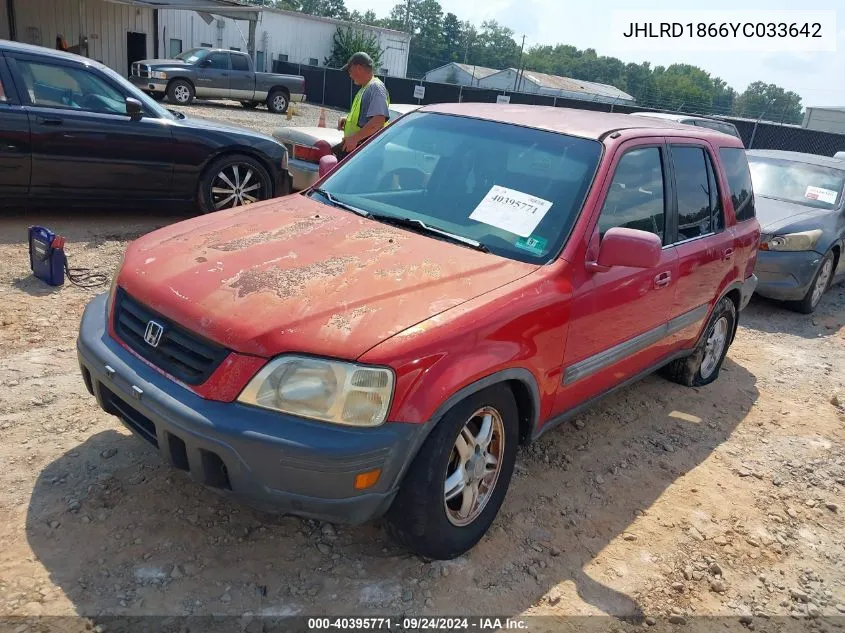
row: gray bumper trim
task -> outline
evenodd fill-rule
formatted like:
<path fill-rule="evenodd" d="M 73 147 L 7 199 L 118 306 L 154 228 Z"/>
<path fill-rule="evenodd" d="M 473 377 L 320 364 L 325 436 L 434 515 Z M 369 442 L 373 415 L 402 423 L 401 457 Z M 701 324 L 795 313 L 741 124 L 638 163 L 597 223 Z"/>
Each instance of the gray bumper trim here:
<path fill-rule="evenodd" d="M 159 373 L 118 344 L 105 332 L 106 295 L 100 295 L 86 306 L 77 343 L 79 361 L 85 381 L 104 410 L 116 416 L 137 435 L 155 446 L 166 461 L 189 472 L 200 483 L 229 491 L 251 505 L 266 511 L 285 513 L 338 522 L 360 523 L 385 513 L 391 502 L 422 425 L 390 423 L 369 430 L 341 427 L 280 414 L 240 404 L 205 400 Z M 354 489 L 355 474 L 375 468 L 383 469 L 377 484 L 362 494 Z"/>

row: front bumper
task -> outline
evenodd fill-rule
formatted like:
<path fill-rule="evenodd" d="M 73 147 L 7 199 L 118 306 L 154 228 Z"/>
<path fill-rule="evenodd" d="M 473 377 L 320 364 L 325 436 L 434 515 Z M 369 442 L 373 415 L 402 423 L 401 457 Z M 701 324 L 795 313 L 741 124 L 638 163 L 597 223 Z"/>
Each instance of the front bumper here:
<path fill-rule="evenodd" d="M 292 185 L 294 191 L 302 191 L 314 185 L 319 178 L 319 165 L 307 162 L 297 159 L 289 159 L 288 168 L 292 177 Z"/>
<path fill-rule="evenodd" d="M 823 255 L 814 251 L 783 252 L 775 251 L 758 251 L 755 273 L 759 280 L 756 291 L 759 295 L 776 300 L 801 300 L 806 294 L 815 276 L 818 267 Z"/>
<path fill-rule="evenodd" d="M 232 493 L 251 505 L 262 510 L 337 522 L 360 523 L 383 514 L 394 498 L 400 478 L 422 425 L 388 423 L 373 429 L 355 429 L 317 422 L 239 404 L 210 401 L 202 398 L 156 371 L 109 336 L 106 326 L 106 295 L 100 295 L 89 303 L 82 318 L 77 348 L 83 379 L 103 410 L 118 417 L 127 427 L 156 448 L 166 462 L 187 472 L 200 483 Z M 381 467 L 381 476 L 373 487 L 362 492 L 354 489 L 355 475 Z"/>
<path fill-rule="evenodd" d="M 137 76 L 138 75 L 129 75 L 129 81 L 136 87 L 146 92 L 166 93 L 167 85 L 167 81 L 163 80 Z"/>

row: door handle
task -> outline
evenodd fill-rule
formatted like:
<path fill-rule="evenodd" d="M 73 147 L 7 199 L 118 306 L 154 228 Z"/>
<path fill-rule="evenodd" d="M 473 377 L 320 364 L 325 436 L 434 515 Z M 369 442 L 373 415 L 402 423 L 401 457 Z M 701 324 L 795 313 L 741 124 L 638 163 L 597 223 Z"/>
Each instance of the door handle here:
<path fill-rule="evenodd" d="M 726 260 L 730 259 L 734 254 L 735 250 L 732 248 L 727 248 L 723 253 L 723 259 Z"/>
<path fill-rule="evenodd" d="M 55 126 L 63 124 L 63 119 L 59 118 L 54 118 L 42 117 L 38 116 L 36 119 L 38 123 L 45 125 L 51 125 Z"/>
<path fill-rule="evenodd" d="M 671 280 L 671 273 L 667 271 L 668 272 L 663 272 L 655 276 L 654 281 L 654 286 L 659 289 L 666 287 L 670 284 Z"/>

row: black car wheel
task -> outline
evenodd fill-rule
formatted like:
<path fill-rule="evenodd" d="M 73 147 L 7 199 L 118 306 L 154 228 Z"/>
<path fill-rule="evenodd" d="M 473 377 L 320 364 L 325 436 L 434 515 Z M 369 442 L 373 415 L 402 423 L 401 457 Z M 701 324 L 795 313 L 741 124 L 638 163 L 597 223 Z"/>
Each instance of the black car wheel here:
<path fill-rule="evenodd" d="M 506 385 L 498 385 L 469 396 L 446 413 L 425 441 L 403 481 L 387 515 L 388 531 L 400 544 L 421 556 L 433 559 L 451 559 L 471 549 L 486 533 L 503 503 L 514 468 L 517 453 L 519 417 L 514 397 Z"/>
<path fill-rule="evenodd" d="M 668 379 L 688 387 L 700 387 L 714 382 L 718 377 L 733 336 L 737 315 L 736 306 L 730 298 L 724 296 L 714 309 L 703 335 L 693 353 L 687 357 L 673 361 L 661 371 Z"/>
<path fill-rule="evenodd" d="M 248 109 L 252 109 L 256 108 L 259 104 L 259 102 L 257 101 L 242 101 L 240 102 L 243 108 Z"/>
<path fill-rule="evenodd" d="M 280 89 L 276 89 L 270 93 L 267 99 L 267 106 L 270 111 L 279 114 L 283 114 L 287 112 L 290 100 L 288 93 L 284 90 Z"/>
<path fill-rule="evenodd" d="M 173 81 L 168 85 L 167 92 L 168 99 L 173 103 L 180 105 L 188 105 L 194 100 L 195 92 L 193 85 L 187 81 L 182 79 L 178 79 Z"/>
<path fill-rule="evenodd" d="M 272 197 L 272 182 L 267 169 L 256 160 L 246 155 L 235 154 L 224 156 L 214 161 L 205 172 L 199 187 L 199 205 L 203 213 L 207 213 L 249 204 Z"/>
<path fill-rule="evenodd" d="M 834 275 L 834 268 L 835 260 L 833 252 L 829 251 L 822 260 L 817 270 L 812 282 L 805 295 L 800 301 L 790 302 L 785 305 L 791 309 L 800 313 L 807 314 L 813 313 L 820 302 L 822 297 L 830 285 Z"/>

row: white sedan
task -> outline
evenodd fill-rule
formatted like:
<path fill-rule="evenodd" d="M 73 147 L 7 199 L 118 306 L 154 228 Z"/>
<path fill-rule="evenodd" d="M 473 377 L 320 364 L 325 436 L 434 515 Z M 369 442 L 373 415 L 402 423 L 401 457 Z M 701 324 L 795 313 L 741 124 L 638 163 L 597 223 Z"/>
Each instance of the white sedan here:
<path fill-rule="evenodd" d="M 273 136 L 285 145 L 288 151 L 289 160 L 288 167 L 293 179 L 293 191 L 300 191 L 308 188 L 318 180 L 319 162 L 321 157 L 331 153 L 333 147 L 341 142 L 343 138 L 343 132 L 327 127 L 280 127 L 273 132 Z M 408 113 L 416 110 L 422 106 L 414 104 L 391 104 L 389 109 L 391 122 Z"/>

